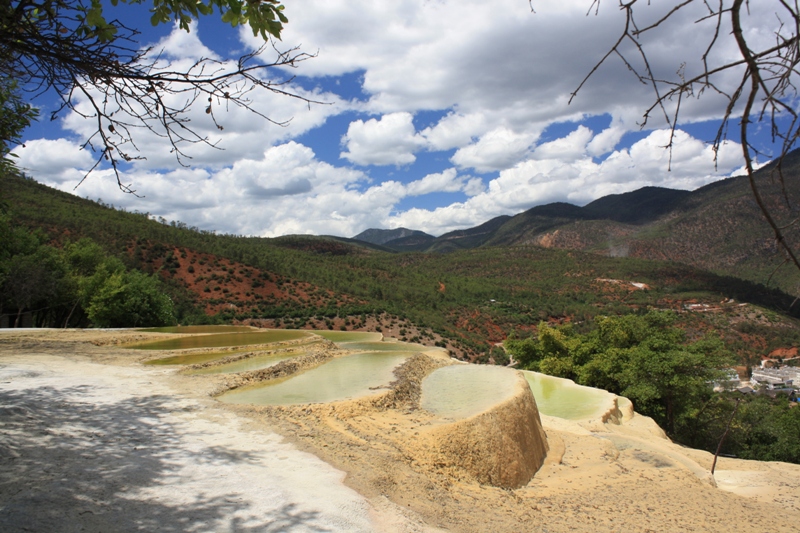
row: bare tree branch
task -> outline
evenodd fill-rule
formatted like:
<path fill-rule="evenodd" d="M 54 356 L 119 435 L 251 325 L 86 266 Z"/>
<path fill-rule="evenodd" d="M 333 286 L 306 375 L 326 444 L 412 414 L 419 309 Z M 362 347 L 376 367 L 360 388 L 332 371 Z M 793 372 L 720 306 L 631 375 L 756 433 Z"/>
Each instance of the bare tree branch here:
<path fill-rule="evenodd" d="M 121 190 L 134 194 L 134 189 L 122 182 L 120 164 L 144 158 L 133 140 L 142 133 L 154 134 L 168 142 L 178 162 L 185 166 L 190 157 L 185 150 L 187 146 L 200 143 L 214 149 L 218 146 L 189 122 L 189 111 L 202 104 L 217 130 L 225 129 L 218 119 L 217 111 L 241 108 L 277 126 L 285 126 L 289 122 L 274 120 L 255 107 L 250 95 L 255 91 L 264 91 L 301 100 L 309 104 L 320 103 L 296 91 L 284 72 L 313 56 L 296 49 L 278 50 L 271 40 L 258 49 L 231 62 L 202 57 L 185 69 L 176 69 L 153 49 L 137 47 L 137 32 L 116 19 L 109 24 L 114 30 L 113 38 L 103 39 L 99 34 L 88 31 L 85 18 L 88 9 L 81 1 L 51 0 L 13 0 L 9 6 L 0 9 L 0 76 L 14 79 L 35 97 L 54 90 L 61 98 L 60 106 L 51 114 L 51 120 L 68 111 L 95 122 L 95 132 L 87 138 L 83 146 L 98 154 L 90 173 L 106 162 L 114 172 Z M 275 58 L 265 64 L 262 59 L 268 51 Z M 272 80 L 266 75 L 275 72 L 279 76 Z"/>
<path fill-rule="evenodd" d="M 653 111 L 660 109 L 670 130 L 669 149 L 671 162 L 673 143 L 684 100 L 689 97 L 701 98 L 707 89 L 727 101 L 721 112 L 721 122 L 711 146 L 716 154 L 726 139 L 730 121 L 738 121 L 744 165 L 754 199 L 774 234 L 775 241 L 790 262 L 800 269 L 800 260 L 786 232 L 797 227 L 800 221 L 795 213 L 800 206 L 793 204 L 789 194 L 783 169 L 784 157 L 795 148 L 800 137 L 800 115 L 796 107 L 800 100 L 795 82 L 800 70 L 800 6 L 797 1 L 777 0 L 774 4 L 777 23 L 774 33 L 774 45 L 755 50 L 745 35 L 742 19 L 743 12 L 749 13 L 749 2 L 745 0 L 674 0 L 671 8 L 644 27 L 638 29 L 635 14 L 650 5 L 637 5 L 637 0 L 618 0 L 618 6 L 625 14 L 625 23 L 618 39 L 581 81 L 570 97 L 570 103 L 611 55 L 618 56 L 639 81 L 651 85 L 655 94 L 653 103 L 643 114 L 642 128 L 646 125 Z M 700 59 L 702 72 L 686 77 L 682 66 L 674 80 L 656 78 L 647 57 L 645 42 L 650 32 L 670 24 L 685 24 L 677 19 L 677 14 L 693 4 L 701 4 L 707 13 L 695 20 L 696 24 L 713 21 L 713 28 L 709 32 L 709 41 Z M 776 217 L 777 213 L 765 201 L 756 179 L 754 157 L 768 155 L 775 160 L 773 175 L 779 186 L 784 205 L 790 212 L 791 221 L 781 224 Z M 768 124 L 773 140 L 780 143 L 780 152 L 775 154 L 760 154 L 749 138 L 755 124 Z M 712 63 L 713 53 L 724 41 L 723 25 L 728 19 L 732 30 L 731 36 L 741 57 Z M 626 43 L 632 45 L 641 67 L 628 58 L 622 47 Z M 589 12 L 599 13 L 600 0 L 592 0 Z M 738 81 L 730 83 L 730 74 L 735 74 Z"/>

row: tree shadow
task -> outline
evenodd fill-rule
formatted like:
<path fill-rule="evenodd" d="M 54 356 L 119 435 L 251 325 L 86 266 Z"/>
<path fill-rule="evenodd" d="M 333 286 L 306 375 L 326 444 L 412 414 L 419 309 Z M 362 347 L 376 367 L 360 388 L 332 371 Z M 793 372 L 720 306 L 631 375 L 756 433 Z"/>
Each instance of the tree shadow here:
<path fill-rule="evenodd" d="M 327 531 L 319 512 L 299 509 L 294 503 L 283 503 L 258 516 L 239 493 L 207 495 L 181 484 L 181 471 L 186 465 L 186 450 L 174 425 L 163 419 L 175 409 L 174 399 L 167 396 L 137 397 L 113 402 L 95 401 L 97 390 L 88 385 L 61 389 L 46 387 L 24 390 L 0 391 L 0 530 L 8 533 L 27 531 L 92 532 L 162 531 L 230 531 L 253 532 L 302 531 L 320 532 Z M 211 463 L 220 470 L 257 459 L 247 452 L 204 445 L 192 461 L 196 464 Z M 175 496 L 164 502 L 156 498 L 166 488 Z"/>

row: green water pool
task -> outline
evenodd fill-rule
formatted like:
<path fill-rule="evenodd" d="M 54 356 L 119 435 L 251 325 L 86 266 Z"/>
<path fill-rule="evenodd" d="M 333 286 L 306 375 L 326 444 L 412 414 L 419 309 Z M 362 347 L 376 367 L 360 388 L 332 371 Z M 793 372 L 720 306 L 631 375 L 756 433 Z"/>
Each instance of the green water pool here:
<path fill-rule="evenodd" d="M 521 371 L 530 386 L 541 414 L 572 420 L 586 419 L 601 415 L 612 406 L 613 395 L 603 390 L 578 385 L 569 380 L 554 377 L 530 371 Z"/>
<path fill-rule="evenodd" d="M 374 341 L 362 342 L 336 342 L 343 349 L 357 351 L 372 351 L 389 352 L 393 351 L 402 352 L 422 352 L 437 349 L 419 344 L 396 341 Z"/>
<path fill-rule="evenodd" d="M 358 342 L 381 342 L 383 336 L 381 333 L 369 332 L 363 332 L 314 330 L 313 333 L 322 337 L 335 343 Z"/>
<path fill-rule="evenodd" d="M 282 405 L 331 402 L 359 397 L 375 393 L 375 389 L 387 386 L 394 379 L 393 370 L 412 354 L 408 352 L 362 352 L 333 359 L 320 366 L 278 382 L 272 382 L 234 390 L 224 394 L 218 398 L 221 402 L 240 404 Z"/>
<path fill-rule="evenodd" d="M 237 332 L 256 331 L 256 329 L 248 326 L 214 325 L 200 325 L 196 326 L 178 326 L 142 329 L 141 331 L 146 332 L 170 333 L 181 334 L 201 334 L 224 333 Z"/>
<path fill-rule="evenodd" d="M 482 412 L 494 405 L 508 399 L 513 395 L 518 376 L 515 370 L 503 367 L 483 365 L 452 365 L 437 369 L 422 381 L 422 391 L 420 406 L 424 409 L 443 417 L 457 419 L 466 418 Z"/>
<path fill-rule="evenodd" d="M 184 365 L 199 364 L 223 358 L 237 353 L 241 353 L 241 351 L 227 351 L 225 352 L 208 352 L 184 354 L 178 355 L 148 361 L 143 364 L 150 365 Z"/>
<path fill-rule="evenodd" d="M 290 353 L 257 355 L 244 359 L 242 359 L 228 363 L 216 365 L 190 371 L 187 373 L 200 375 L 217 374 L 222 374 L 242 372 L 257 370 L 269 367 L 302 354 L 297 352 L 288 352 Z"/>

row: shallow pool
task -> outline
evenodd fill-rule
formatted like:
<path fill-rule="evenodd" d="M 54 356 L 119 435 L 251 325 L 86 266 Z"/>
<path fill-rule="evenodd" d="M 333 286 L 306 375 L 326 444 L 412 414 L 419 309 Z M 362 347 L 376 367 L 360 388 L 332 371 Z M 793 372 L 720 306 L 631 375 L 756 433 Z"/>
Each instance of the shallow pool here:
<path fill-rule="evenodd" d="M 215 334 L 195 335 L 164 340 L 151 341 L 128 346 L 126 348 L 146 350 L 174 350 L 194 348 L 203 348 L 241 346 L 260 344 L 266 344 L 299 339 L 312 336 L 310 332 L 297 330 L 259 330 L 261 331 L 235 332 Z"/>
<path fill-rule="evenodd" d="M 189 371 L 188 374 L 199 374 L 203 375 L 212 374 L 221 374 L 241 372 L 263 369 L 277 364 L 281 362 L 304 354 L 301 352 L 286 352 L 288 353 L 255 355 L 255 356 L 227 363 L 207 367 Z"/>
<path fill-rule="evenodd" d="M 256 329 L 248 326 L 214 325 L 198 325 L 196 326 L 178 326 L 143 329 L 139 331 L 150 332 L 171 333 L 194 334 L 229 333 L 234 332 L 256 331 Z"/>
<path fill-rule="evenodd" d="M 521 371 L 530 386 L 541 414 L 567 419 L 575 420 L 592 418 L 601 415 L 612 407 L 614 395 L 604 390 L 577 385 L 572 381 L 529 371 Z"/>
<path fill-rule="evenodd" d="M 345 342 L 337 342 L 337 345 L 346 350 L 360 351 L 403 352 L 422 352 L 439 349 L 419 344 L 396 341 Z"/>
<path fill-rule="evenodd" d="M 178 355 L 147 361 L 143 364 L 150 365 L 182 365 L 199 364 L 219 359 L 240 353 L 243 351 L 209 352 L 194 353 Z"/>
<path fill-rule="evenodd" d="M 359 397 L 374 393 L 376 388 L 383 388 L 394 380 L 393 370 L 412 354 L 408 352 L 365 352 L 336 358 L 320 366 L 278 382 L 273 381 L 258 385 L 237 389 L 224 394 L 218 398 L 222 402 L 239 404 L 286 405 L 291 404 L 324 403 Z"/>
<path fill-rule="evenodd" d="M 421 407 L 433 413 L 443 417 L 457 419 L 470 417 L 508 399 L 513 396 L 518 378 L 517 371 L 503 367 L 484 365 L 452 365 L 435 370 L 422 381 Z"/>
<path fill-rule="evenodd" d="M 314 330 L 313 333 L 322 337 L 335 343 L 356 342 L 381 342 L 383 338 L 382 333 L 370 332 L 363 332 Z"/>

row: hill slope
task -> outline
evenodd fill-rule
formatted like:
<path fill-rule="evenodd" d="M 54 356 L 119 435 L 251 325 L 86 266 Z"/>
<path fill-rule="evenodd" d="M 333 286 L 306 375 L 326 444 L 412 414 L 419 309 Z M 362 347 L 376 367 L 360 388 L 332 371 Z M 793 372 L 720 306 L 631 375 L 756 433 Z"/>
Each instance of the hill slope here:
<path fill-rule="evenodd" d="M 792 342 L 795 324 L 781 314 L 800 311 L 790 295 L 745 281 L 671 263 L 656 262 L 532 246 L 491 247 L 486 245 L 447 254 L 389 253 L 336 239 L 306 236 L 290 236 L 272 239 L 220 235 L 188 228 L 179 223 L 163 224 L 136 213 L 127 213 L 42 186 L 30 180 L 2 178 L 0 190 L 19 224 L 47 231 L 54 244 L 89 236 L 133 267 L 157 273 L 187 294 L 187 303 L 222 320 L 259 321 L 267 326 L 361 329 L 371 329 L 412 341 L 443 345 L 461 357 L 489 359 L 492 346 L 511 333 L 530 335 L 541 321 L 584 323 L 599 314 L 618 314 L 651 307 L 683 311 L 685 304 L 705 304 L 710 313 L 685 314 L 686 328 L 699 332 L 722 327 L 734 350 L 745 359 Z M 480 241 L 512 220 L 500 217 L 476 231 L 451 235 L 451 242 Z M 539 208 L 533 214 L 541 220 L 572 216 L 582 208 L 564 205 Z M 775 310 L 768 313 L 749 307 L 739 308 L 739 302 L 748 302 Z M 736 325 L 754 320 L 757 325 L 738 331 Z M 772 323 L 787 325 L 782 331 L 769 327 Z"/>

